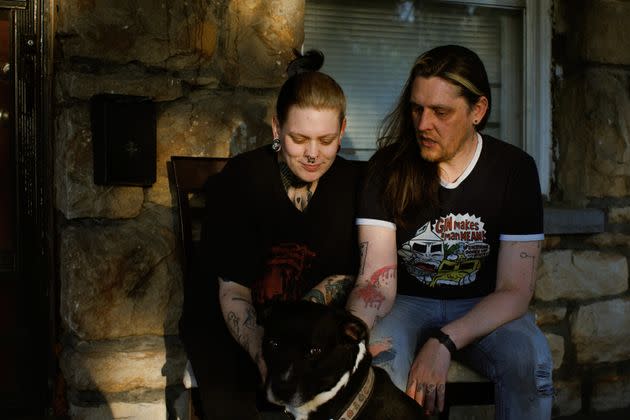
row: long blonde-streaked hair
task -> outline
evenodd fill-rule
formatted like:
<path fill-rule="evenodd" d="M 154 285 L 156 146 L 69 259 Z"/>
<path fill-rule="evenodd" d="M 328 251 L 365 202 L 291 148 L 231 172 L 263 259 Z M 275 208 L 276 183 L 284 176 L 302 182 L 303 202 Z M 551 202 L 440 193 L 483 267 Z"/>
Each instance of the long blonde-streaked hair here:
<path fill-rule="evenodd" d="M 417 77 L 439 77 L 458 87 L 461 95 L 471 107 L 482 97 L 487 97 L 488 105 L 486 113 L 475 129 L 480 130 L 484 128 L 490 114 L 491 102 L 490 86 L 485 68 L 477 54 L 467 48 L 455 45 L 447 45 L 432 49 L 417 58 L 399 98 L 392 112 L 388 114 L 382 122 L 377 143 L 379 149 L 372 159 L 368 169 L 368 177 L 376 176 L 384 178 L 384 204 L 396 223 L 406 227 L 420 211 L 435 209 L 438 205 L 439 177 L 437 163 L 425 161 L 421 156 L 411 112 L 411 94 L 413 83 Z"/>

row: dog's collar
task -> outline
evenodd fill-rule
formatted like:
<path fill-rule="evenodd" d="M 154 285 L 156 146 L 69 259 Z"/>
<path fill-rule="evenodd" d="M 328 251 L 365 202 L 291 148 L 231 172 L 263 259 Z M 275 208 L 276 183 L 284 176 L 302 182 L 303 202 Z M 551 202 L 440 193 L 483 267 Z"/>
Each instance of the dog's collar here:
<path fill-rule="evenodd" d="M 365 404 L 369 399 L 372 393 L 374 384 L 375 375 L 372 367 L 370 365 L 368 373 L 359 391 L 344 409 L 338 419 L 341 420 L 351 420 L 358 416 Z"/>

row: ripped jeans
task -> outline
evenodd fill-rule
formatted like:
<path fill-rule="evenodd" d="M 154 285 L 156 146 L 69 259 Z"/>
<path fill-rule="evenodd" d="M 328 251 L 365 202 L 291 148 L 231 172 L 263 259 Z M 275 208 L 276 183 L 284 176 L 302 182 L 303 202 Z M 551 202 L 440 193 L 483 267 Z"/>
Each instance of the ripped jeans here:
<path fill-rule="evenodd" d="M 547 340 L 535 323 L 532 313 L 527 314 L 500 327 L 488 335 L 470 344 L 457 352 L 456 359 L 489 378 L 495 385 L 495 416 L 497 420 L 516 419 L 539 420 L 550 419 L 551 415 L 553 393 L 552 374 L 553 365 Z M 425 341 L 429 329 L 442 326 L 465 315 L 480 299 L 439 300 L 402 295 L 398 295 L 390 313 L 376 324 L 371 332 L 370 343 L 374 344 L 391 338 L 392 347 L 374 357 L 373 364 L 386 370 L 397 387 L 405 391 L 407 384 L 408 373 L 416 353 Z"/>

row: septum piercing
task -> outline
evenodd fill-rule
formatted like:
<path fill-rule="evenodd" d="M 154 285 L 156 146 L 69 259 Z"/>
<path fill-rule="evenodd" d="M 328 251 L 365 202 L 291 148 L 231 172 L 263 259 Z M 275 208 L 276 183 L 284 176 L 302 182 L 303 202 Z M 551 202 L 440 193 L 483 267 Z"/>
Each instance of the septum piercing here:
<path fill-rule="evenodd" d="M 311 164 L 315 163 L 316 158 L 307 155 L 306 157 L 305 155 L 307 162 L 307 163 Z"/>

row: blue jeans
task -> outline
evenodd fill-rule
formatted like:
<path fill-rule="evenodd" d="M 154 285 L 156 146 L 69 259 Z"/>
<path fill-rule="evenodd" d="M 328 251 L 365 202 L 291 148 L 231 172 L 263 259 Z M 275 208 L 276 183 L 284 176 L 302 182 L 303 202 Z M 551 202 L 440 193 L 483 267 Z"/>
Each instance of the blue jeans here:
<path fill-rule="evenodd" d="M 552 377 L 553 364 L 547 340 L 535 323 L 531 312 L 500 327 L 488 335 L 475 341 L 457 352 L 456 359 L 490 379 L 495 385 L 495 419 L 514 419 L 541 420 L 551 418 L 553 390 Z M 465 315 L 480 299 L 439 300 L 402 295 L 398 295 L 391 312 L 374 326 L 370 339 L 371 344 L 391 337 L 392 348 L 377 355 L 372 363 L 387 371 L 397 387 L 405 392 L 410 367 L 418 350 L 427 339 L 426 335 L 429 329 L 442 326 Z"/>

